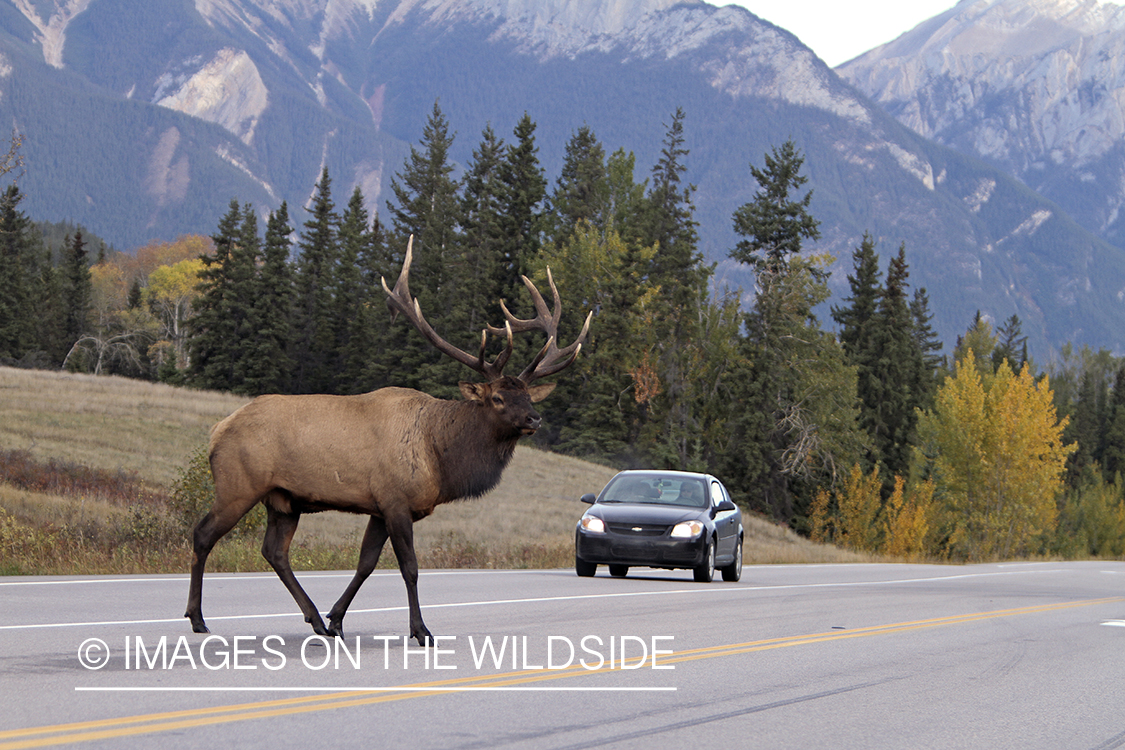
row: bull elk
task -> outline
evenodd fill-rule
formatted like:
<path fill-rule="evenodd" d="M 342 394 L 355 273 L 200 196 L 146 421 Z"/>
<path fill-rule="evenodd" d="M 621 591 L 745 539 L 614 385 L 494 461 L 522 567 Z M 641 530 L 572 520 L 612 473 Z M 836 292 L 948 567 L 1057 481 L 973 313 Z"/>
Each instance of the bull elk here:
<path fill-rule="evenodd" d="M 553 311 L 530 280 L 523 278 L 537 313 L 531 320 L 516 319 L 502 302 L 505 328 L 485 327 L 478 356 L 471 355 L 442 339 L 424 318 L 418 302 L 409 295 L 412 237 L 394 290 L 382 283 L 393 315 L 403 314 L 439 351 L 479 373 L 487 382 L 459 383 L 463 400 L 441 400 L 416 390 L 390 387 L 355 396 L 313 395 L 264 395 L 241 408 L 212 428 L 209 455 L 215 486 L 214 506 L 194 527 L 190 584 L 186 614 L 195 632 L 208 633 L 201 611 L 202 581 L 206 560 L 215 543 L 260 501 L 266 506 L 268 520 L 261 552 L 290 592 L 317 635 L 341 635 L 344 615 L 358 590 L 375 567 L 389 537 L 408 593 L 410 636 L 423 645 L 432 637 L 422 619 L 417 592 L 418 567 L 413 544 L 413 523 L 431 514 L 437 505 L 482 494 L 496 485 L 520 437 L 535 433 L 542 419 L 532 406 L 553 391 L 555 383 L 532 385 L 540 378 L 560 372 L 575 360 L 587 335 L 591 313 L 573 344 L 561 349 L 556 344 L 562 302 L 549 272 Z M 370 515 L 354 577 L 328 614 L 327 625 L 291 570 L 288 551 L 302 513 L 331 510 Z M 543 331 L 548 341 L 518 378 L 501 374 L 513 351 L 513 333 Z M 489 334 L 506 336 L 507 347 L 491 361 L 486 361 L 485 348 Z"/>

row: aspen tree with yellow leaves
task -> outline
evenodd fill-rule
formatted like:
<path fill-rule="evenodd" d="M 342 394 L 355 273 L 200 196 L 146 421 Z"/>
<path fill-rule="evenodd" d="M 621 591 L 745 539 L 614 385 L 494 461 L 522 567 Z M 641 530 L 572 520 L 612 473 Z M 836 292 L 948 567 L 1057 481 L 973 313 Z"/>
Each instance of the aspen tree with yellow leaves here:
<path fill-rule="evenodd" d="M 947 537 L 947 553 L 954 558 L 972 560 L 1004 559 L 1035 552 L 1055 527 L 1057 512 L 1056 498 L 1063 489 L 1065 462 L 1076 446 L 1063 444 L 1062 433 L 1068 419 L 1057 417 L 1048 378 L 1036 382 L 1027 366 L 1015 375 L 1005 360 L 993 374 L 979 368 L 971 347 L 956 364 L 956 373 L 939 388 L 933 409 L 920 414 L 919 429 L 928 470 L 935 482 L 935 496 Z"/>

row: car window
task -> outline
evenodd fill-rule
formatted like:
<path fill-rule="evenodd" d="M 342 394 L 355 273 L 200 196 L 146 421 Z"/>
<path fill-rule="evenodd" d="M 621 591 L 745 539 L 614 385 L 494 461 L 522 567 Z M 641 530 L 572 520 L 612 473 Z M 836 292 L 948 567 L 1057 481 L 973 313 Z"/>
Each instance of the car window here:
<path fill-rule="evenodd" d="M 634 503 L 672 505 L 703 508 L 707 507 L 708 499 L 703 481 L 696 479 L 685 479 L 678 477 L 652 475 L 638 477 L 634 476 L 617 478 L 611 482 L 599 500 L 603 503 Z"/>
<path fill-rule="evenodd" d="M 711 485 L 711 502 L 713 507 L 717 507 L 725 498 L 722 488 L 718 482 L 713 482 Z"/>

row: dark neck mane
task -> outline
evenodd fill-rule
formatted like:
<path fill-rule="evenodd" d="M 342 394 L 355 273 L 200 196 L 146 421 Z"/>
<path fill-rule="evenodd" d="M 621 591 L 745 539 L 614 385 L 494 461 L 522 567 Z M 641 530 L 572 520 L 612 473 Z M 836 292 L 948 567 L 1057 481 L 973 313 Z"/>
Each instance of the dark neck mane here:
<path fill-rule="evenodd" d="M 518 432 L 505 435 L 499 434 L 493 422 L 487 418 L 487 407 L 468 401 L 438 401 L 433 415 L 437 421 L 433 446 L 441 474 L 441 503 L 463 498 L 478 497 L 495 487 L 511 459 L 520 436 Z"/>

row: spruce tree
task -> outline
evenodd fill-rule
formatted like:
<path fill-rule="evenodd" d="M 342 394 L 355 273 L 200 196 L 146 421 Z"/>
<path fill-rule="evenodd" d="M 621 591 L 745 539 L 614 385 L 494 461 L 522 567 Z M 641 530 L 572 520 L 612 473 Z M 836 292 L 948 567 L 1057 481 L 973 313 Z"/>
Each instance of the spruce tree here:
<path fill-rule="evenodd" d="M 253 350 L 260 328 L 254 296 L 258 289 L 257 271 L 260 259 L 261 245 L 256 214 L 251 204 L 244 204 L 238 240 L 231 249 L 230 262 L 228 269 L 228 302 L 226 312 L 235 333 L 233 341 L 228 342 L 232 364 L 227 387 L 231 392 L 255 396 L 258 390 L 247 380 L 258 367 Z"/>
<path fill-rule="evenodd" d="M 910 307 L 913 323 L 913 334 L 916 346 L 921 354 L 922 365 L 917 388 L 919 407 L 925 410 L 931 408 L 942 373 L 943 356 L 939 354 L 943 345 L 931 324 L 933 316 L 929 308 L 929 301 L 926 287 L 915 288 Z"/>
<path fill-rule="evenodd" d="M 1117 369 L 1107 414 L 1103 453 L 1102 457 L 1103 467 L 1107 481 L 1114 481 L 1118 475 L 1125 476 L 1125 364 Z M 1121 482 L 1117 480 L 1119 487 Z"/>
<path fill-rule="evenodd" d="M 357 185 L 341 219 L 340 229 L 341 269 L 337 301 L 338 317 L 338 342 L 341 376 L 338 391 L 342 393 L 362 393 L 378 387 L 372 380 L 372 364 L 374 360 L 389 356 L 383 345 L 386 326 L 384 296 L 379 279 L 394 274 L 386 262 L 377 223 L 370 220 L 362 192 Z"/>
<path fill-rule="evenodd" d="M 555 187 L 549 198 L 549 212 L 552 223 L 549 238 L 559 245 L 574 232 L 579 222 L 587 222 L 601 232 L 606 229 L 610 187 L 605 162 L 605 149 L 588 126 L 584 125 L 567 142 L 563 165 Z"/>
<path fill-rule="evenodd" d="M 504 245 L 504 276 L 501 297 L 506 300 L 514 313 L 523 306 L 519 301 L 523 287 L 520 277 L 531 272 L 531 263 L 539 254 L 544 226 L 543 205 L 546 198 L 547 181 L 540 164 L 534 134 L 536 125 L 525 112 L 513 131 L 514 141 L 507 148 L 506 157 L 500 167 L 500 177 L 505 188 L 500 215 Z"/>
<path fill-rule="evenodd" d="M 859 373 L 858 394 L 863 404 L 860 423 L 872 437 L 878 461 L 885 467 L 884 477 L 891 483 L 895 475 L 906 476 L 909 465 L 911 446 L 915 440 L 916 412 L 922 401 L 918 390 L 923 368 L 922 354 L 914 338 L 914 320 L 907 301 L 907 279 L 909 275 L 904 248 L 900 247 L 898 254 L 890 262 L 874 322 L 874 330 Z"/>
<path fill-rule="evenodd" d="M 760 168 L 750 165 L 750 172 L 760 187 L 752 201 L 735 210 L 733 220 L 735 233 L 746 239 L 740 240 L 730 255 L 736 260 L 776 273 L 780 271 L 789 257 L 799 252 L 804 240 L 816 240 L 820 238 L 819 223 L 808 211 L 813 192 L 809 191 L 801 198 L 795 199 L 790 196 L 805 184 L 809 178 L 799 173 L 805 161 L 793 141 L 789 140 L 765 156 L 765 168 Z"/>
<path fill-rule="evenodd" d="M 292 270 L 289 263 L 291 227 L 289 223 L 287 203 L 283 202 L 277 211 L 269 213 L 262 251 L 262 261 L 254 280 L 251 317 L 254 322 L 253 336 L 248 343 L 243 385 L 245 392 L 255 395 L 267 393 L 287 393 L 291 391 L 293 363 L 289 353 L 293 342 L 291 321 L 293 293 Z"/>
<path fill-rule="evenodd" d="M 847 275 L 851 295 L 843 299 L 847 305 L 843 307 L 832 306 L 832 319 L 840 326 L 839 338 L 841 345 L 851 361 L 862 369 L 864 365 L 863 354 L 870 350 L 870 340 L 873 333 L 873 322 L 880 300 L 880 283 L 879 258 L 875 251 L 875 242 L 869 233 L 865 232 L 860 245 L 852 253 L 853 275 Z"/>
<path fill-rule="evenodd" d="M 465 177 L 462 201 L 463 229 L 458 252 L 452 265 L 453 275 L 461 280 L 461 292 L 451 313 L 450 328 L 472 341 L 487 324 L 498 325 L 503 319 L 499 303 L 506 292 L 507 274 L 505 251 L 510 248 L 505 232 L 506 187 L 503 181 L 504 143 L 498 139 L 490 126 L 485 126 L 479 147 L 475 149 Z"/>
<path fill-rule="evenodd" d="M 72 343 L 76 341 L 89 330 L 89 320 L 92 302 L 92 286 L 88 253 L 81 229 L 77 229 L 72 237 L 65 242 L 63 266 L 65 304 L 64 338 Z"/>
<path fill-rule="evenodd" d="M 687 167 L 684 161 L 690 152 L 684 145 L 683 110 L 678 107 L 667 129 L 660 158 L 652 169 L 652 182 L 645 207 L 643 243 L 657 245 L 657 253 L 653 261 L 653 273 L 672 308 L 682 310 L 686 317 L 693 317 L 700 301 L 700 293 L 707 283 L 710 273 L 698 248 L 698 223 L 695 219 L 692 197 L 696 189 L 694 185 L 682 183 Z"/>
<path fill-rule="evenodd" d="M 188 325 L 192 333 L 189 343 L 189 383 L 196 387 L 206 389 L 229 389 L 237 353 L 238 330 L 237 321 L 230 315 L 231 307 L 236 304 L 231 287 L 232 255 L 240 239 L 243 215 L 238 200 L 232 200 L 227 213 L 221 218 L 216 233 L 212 235 L 214 252 L 200 256 L 204 266 L 200 274 L 200 295 L 193 305 L 193 315 Z"/>
<path fill-rule="evenodd" d="M 295 298 L 293 330 L 295 334 L 294 360 L 295 368 L 294 390 L 298 393 L 332 393 L 336 386 L 336 326 L 334 320 L 339 264 L 338 218 L 331 195 L 331 179 L 325 166 L 317 184 L 309 212 L 311 216 L 306 221 L 298 242 L 299 252 L 295 274 Z"/>
<path fill-rule="evenodd" d="M 473 343 L 460 339 L 445 326 L 461 289 L 459 279 L 450 272 L 458 252 L 459 230 L 462 221 L 458 182 L 453 177 L 454 166 L 449 162 L 449 151 L 454 139 L 440 105 L 436 102 L 424 128 L 419 148 L 413 148 L 402 171 L 391 182 L 396 203 L 387 202 L 396 235 L 391 240 L 400 265 L 410 234 L 414 237 L 414 258 L 410 273 L 411 291 L 417 298 L 426 318 L 437 331 L 462 348 L 472 351 Z M 420 334 L 400 322 L 394 327 L 392 348 L 399 353 L 396 381 L 440 397 L 456 397 L 459 391 L 456 383 L 467 375 L 461 366 L 437 352 Z M 392 287 L 398 272 L 397 266 L 393 277 L 387 280 Z"/>
<path fill-rule="evenodd" d="M 1017 374 L 1027 361 L 1027 336 L 1022 334 L 1022 322 L 1017 315 L 1013 314 L 996 331 L 998 338 L 998 343 L 991 355 L 994 369 L 998 369 L 1002 362 L 1007 361 L 1010 368 Z"/>
<path fill-rule="evenodd" d="M 20 359 L 34 347 L 35 322 L 33 317 L 36 280 L 35 272 L 39 264 L 35 258 L 37 243 L 33 225 L 26 215 L 18 208 L 23 196 L 16 185 L 11 184 L 0 198 L 0 357 Z"/>
<path fill-rule="evenodd" d="M 732 390 L 737 405 L 723 472 L 751 506 L 787 522 L 802 517 L 816 483 L 826 483 L 857 458 L 862 439 L 855 426 L 855 375 L 834 337 L 821 330 L 813 309 L 828 298 L 826 265 L 799 256 L 803 240 L 819 237 L 818 222 L 807 212 L 811 192 L 796 200 L 790 195 L 807 181 L 799 172 L 803 161 L 791 141 L 766 156 L 766 168 L 750 167 L 759 188 L 752 201 L 735 210 L 733 221 L 736 233 L 745 238 L 729 253 L 733 259 L 754 266 L 757 296 L 744 318 L 746 333 L 740 348 L 741 365 L 732 375 Z"/>

